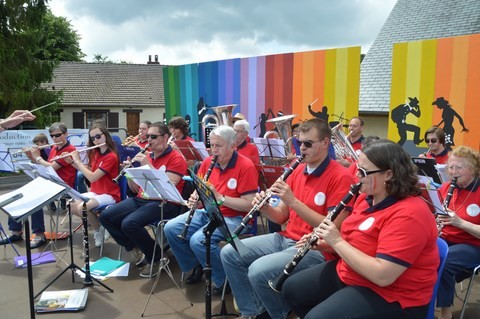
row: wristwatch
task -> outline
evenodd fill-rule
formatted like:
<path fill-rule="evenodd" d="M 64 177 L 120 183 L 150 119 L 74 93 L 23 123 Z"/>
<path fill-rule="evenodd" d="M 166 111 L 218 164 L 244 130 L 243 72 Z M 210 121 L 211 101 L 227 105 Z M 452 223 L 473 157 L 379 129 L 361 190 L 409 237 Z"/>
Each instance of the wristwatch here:
<path fill-rule="evenodd" d="M 225 202 L 226 197 L 223 195 L 221 195 L 218 201 L 217 200 L 217 204 L 220 206 L 224 204 L 223 203 Z"/>
<path fill-rule="evenodd" d="M 37 156 L 39 157 L 36 157 L 35 162 L 37 163 L 41 162 L 39 161 L 43 159 L 42 158 L 41 156 Z"/>

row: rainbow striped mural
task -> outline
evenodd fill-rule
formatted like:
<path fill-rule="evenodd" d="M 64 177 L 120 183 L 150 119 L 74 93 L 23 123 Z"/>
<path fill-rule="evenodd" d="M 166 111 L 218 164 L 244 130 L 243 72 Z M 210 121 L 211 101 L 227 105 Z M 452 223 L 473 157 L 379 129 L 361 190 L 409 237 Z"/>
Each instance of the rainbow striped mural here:
<path fill-rule="evenodd" d="M 198 123 L 205 114 L 198 115 L 201 100 L 209 106 L 238 104 L 233 113 L 240 112 L 245 115 L 252 128 L 251 136 L 258 136 L 261 132 L 258 124 L 262 114 L 270 119 L 281 112 L 285 115 L 298 114 L 294 121 L 295 122 L 313 117 L 307 106 L 317 99 L 312 106 L 313 112 L 320 112 L 325 105 L 328 109 L 329 121 L 338 121 L 338 115 L 348 118 L 358 115 L 360 60 L 360 47 L 345 48 L 311 51 L 208 62 L 196 64 L 166 67 L 163 74 L 167 120 L 178 114 L 189 119 L 191 123 Z M 194 139 L 199 139 L 199 126 L 190 124 Z M 273 124 L 267 122 L 268 130 L 273 128 Z"/>
<path fill-rule="evenodd" d="M 421 113 L 418 117 L 410 113 L 406 118 L 407 123 L 420 128 L 420 138 L 423 139 L 424 133 L 427 129 L 437 124 L 447 132 L 448 126 L 453 127 L 454 133 L 454 146 L 466 145 L 478 150 L 480 139 L 480 131 L 474 129 L 480 114 L 478 106 L 480 99 L 480 34 L 411 42 L 395 44 L 393 51 L 390 114 L 399 105 L 409 102 L 408 97 L 417 97 Z M 394 141 L 399 141 L 400 137 L 399 131 L 391 116 L 388 129 L 388 137 Z M 447 100 L 454 111 L 450 111 L 450 116 L 446 116 L 442 109 L 432 103 L 442 98 Z M 423 142 L 416 146 L 412 143 L 405 143 L 411 154 L 417 154 L 428 146 Z M 412 142 L 415 138 L 413 131 L 408 131 L 408 141 Z M 461 131 L 465 128 L 469 129 L 469 133 Z"/>

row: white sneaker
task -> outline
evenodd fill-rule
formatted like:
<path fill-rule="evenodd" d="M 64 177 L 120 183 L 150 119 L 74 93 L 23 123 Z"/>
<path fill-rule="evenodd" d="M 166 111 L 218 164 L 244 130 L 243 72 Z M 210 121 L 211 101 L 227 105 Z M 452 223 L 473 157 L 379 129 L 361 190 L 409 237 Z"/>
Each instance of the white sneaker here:
<path fill-rule="evenodd" d="M 102 243 L 103 235 L 101 230 L 100 229 L 94 232 L 94 239 L 95 247 L 101 247 Z"/>
<path fill-rule="evenodd" d="M 110 239 L 110 235 L 109 233 L 102 225 L 101 228 L 101 229 L 104 233 L 104 241 L 108 241 L 109 237 Z"/>

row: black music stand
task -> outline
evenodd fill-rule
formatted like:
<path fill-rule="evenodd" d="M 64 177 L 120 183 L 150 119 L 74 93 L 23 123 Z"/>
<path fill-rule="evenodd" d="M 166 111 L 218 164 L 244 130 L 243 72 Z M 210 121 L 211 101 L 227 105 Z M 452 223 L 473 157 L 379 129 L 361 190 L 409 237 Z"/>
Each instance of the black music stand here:
<path fill-rule="evenodd" d="M 232 236 L 226 224 L 223 216 L 219 208 L 215 197 L 213 193 L 204 182 L 191 171 L 190 172 L 191 176 L 200 199 L 204 207 L 210 218 L 210 222 L 204 227 L 203 232 L 205 236 L 206 255 L 204 271 L 205 275 L 205 309 L 206 319 L 210 319 L 214 316 L 233 316 L 236 314 L 230 314 L 226 313 L 226 308 L 224 304 L 225 300 L 222 300 L 222 313 L 217 315 L 218 314 L 212 316 L 211 301 L 211 272 L 212 272 L 210 259 L 211 251 L 210 247 L 211 243 L 211 237 L 214 231 L 218 228 L 226 239 L 227 243 L 230 243 L 237 251 L 242 245 L 238 237 Z"/>
<path fill-rule="evenodd" d="M 432 158 L 414 157 L 412 157 L 412 162 L 417 166 L 418 170 L 417 174 L 421 175 L 431 177 L 434 182 L 438 184 L 442 184 L 442 181 L 440 175 L 435 167 L 436 163 L 436 160 Z"/>

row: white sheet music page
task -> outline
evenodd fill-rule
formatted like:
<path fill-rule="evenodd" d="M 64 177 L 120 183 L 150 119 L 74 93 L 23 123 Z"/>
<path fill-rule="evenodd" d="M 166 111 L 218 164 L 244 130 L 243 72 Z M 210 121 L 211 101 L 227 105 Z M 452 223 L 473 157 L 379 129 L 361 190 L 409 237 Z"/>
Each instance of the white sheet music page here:
<path fill-rule="evenodd" d="M 435 209 L 435 213 L 438 214 L 445 214 L 443 210 L 443 206 L 440 200 L 438 190 L 434 185 L 433 187 L 433 182 L 432 178 L 426 176 L 420 175 L 418 175 L 419 181 L 420 183 L 425 185 L 426 187 L 427 192 L 430 197 L 431 202 Z"/>
<path fill-rule="evenodd" d="M 14 219 L 17 219 L 26 214 L 43 206 L 52 199 L 56 197 L 64 191 L 66 191 L 64 187 L 41 177 L 38 177 L 22 187 L 9 193 L 0 196 L 0 202 L 1 202 L 19 193 L 23 194 L 23 197 L 4 207 L 2 209 Z"/>
<path fill-rule="evenodd" d="M 204 143 L 203 142 L 191 141 L 192 144 L 195 148 L 200 154 L 202 157 L 202 159 L 209 157 L 209 154 L 206 148 Z"/>

